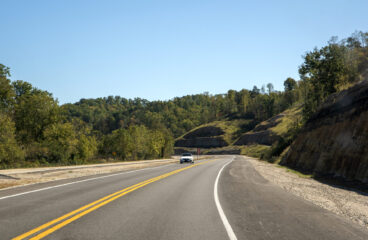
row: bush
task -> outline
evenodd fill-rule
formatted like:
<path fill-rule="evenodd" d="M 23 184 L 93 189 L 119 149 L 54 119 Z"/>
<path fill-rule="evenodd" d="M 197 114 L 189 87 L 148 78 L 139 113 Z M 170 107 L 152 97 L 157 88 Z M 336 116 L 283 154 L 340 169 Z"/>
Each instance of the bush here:
<path fill-rule="evenodd" d="M 50 126 L 45 130 L 44 135 L 45 139 L 43 142 L 43 146 L 47 147 L 47 161 L 51 163 L 59 163 L 68 164 L 73 163 L 74 159 L 76 156 L 76 150 L 78 142 L 73 127 L 70 123 L 58 123 Z"/>

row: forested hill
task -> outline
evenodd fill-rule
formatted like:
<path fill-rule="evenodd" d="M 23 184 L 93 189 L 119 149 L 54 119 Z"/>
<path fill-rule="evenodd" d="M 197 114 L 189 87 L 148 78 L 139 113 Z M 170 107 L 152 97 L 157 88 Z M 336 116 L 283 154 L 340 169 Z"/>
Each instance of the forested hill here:
<path fill-rule="evenodd" d="M 368 65 L 368 33 L 357 32 L 350 37 L 339 42 L 331 41 L 325 47 L 311 51 L 304 56 L 304 61 L 299 69 L 301 79 L 299 81 L 289 78 L 284 81 L 284 91 L 275 91 L 271 83 L 266 86 L 255 86 L 250 90 L 245 89 L 238 91 L 230 90 L 223 94 L 212 95 L 207 93 L 181 97 L 166 101 L 149 101 L 142 99 L 126 99 L 118 96 L 94 99 L 82 99 L 77 103 L 60 106 L 52 94 L 34 87 L 29 82 L 10 80 L 10 69 L 0 64 L 0 167 L 32 166 L 54 164 L 74 164 L 98 161 L 105 159 L 115 160 L 160 158 L 170 156 L 173 151 L 173 139 L 200 125 L 217 120 L 248 119 L 252 126 L 275 115 L 296 104 L 303 105 L 303 117 L 306 121 L 330 94 L 340 91 L 361 80 L 361 76 Z M 243 128 L 249 130 L 249 125 Z"/>
<path fill-rule="evenodd" d="M 90 99 L 82 99 L 78 102 L 73 104 L 66 104 L 62 106 L 64 113 L 68 120 L 75 118 L 80 119 L 87 123 L 95 130 L 103 134 L 108 134 L 117 129 L 122 128 L 127 128 L 132 125 L 143 125 L 150 129 L 165 128 L 169 129 L 175 138 L 199 125 L 221 119 L 226 118 L 245 118 L 254 119 L 258 121 L 264 120 L 285 109 L 295 100 L 297 93 L 295 92 L 286 94 L 283 92 L 277 92 L 273 90 L 273 85 L 269 83 L 267 93 L 263 87 L 260 89 L 254 86 L 253 90 L 244 90 L 239 91 L 229 90 L 226 94 L 211 95 L 207 93 L 174 98 L 168 101 L 150 101 L 138 98 L 134 99 L 127 99 L 117 96 L 110 96 L 106 98 Z M 297 85 L 294 79 L 288 79 L 291 85 L 290 88 Z"/>

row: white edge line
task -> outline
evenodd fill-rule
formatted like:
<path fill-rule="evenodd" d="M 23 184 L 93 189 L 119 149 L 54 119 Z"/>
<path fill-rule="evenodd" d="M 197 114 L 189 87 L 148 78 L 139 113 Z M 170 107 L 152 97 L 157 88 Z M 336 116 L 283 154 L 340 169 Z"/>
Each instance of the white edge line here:
<path fill-rule="evenodd" d="M 106 178 L 114 176 L 126 174 L 140 171 L 157 168 L 165 167 L 170 165 L 172 164 L 168 164 L 168 165 L 154 167 L 141 169 L 126 172 L 122 172 L 114 174 L 108 175 L 93 178 L 83 179 L 85 180 L 76 181 L 58 185 L 42 188 L 30 191 L 19 193 L 2 197 L 0 197 L 0 201 L 1 200 L 14 197 L 32 193 L 42 191 L 51 189 L 61 187 L 78 183 L 90 181 L 100 179 Z"/>
<path fill-rule="evenodd" d="M 221 174 L 224 168 L 234 160 L 231 160 L 222 166 L 222 167 L 218 173 L 218 174 L 215 181 L 214 188 L 214 197 L 216 205 L 218 211 L 224 226 L 227 232 L 228 236 L 230 240 L 237 240 L 237 238 L 226 216 L 221 206 L 218 195 L 218 182 Z"/>

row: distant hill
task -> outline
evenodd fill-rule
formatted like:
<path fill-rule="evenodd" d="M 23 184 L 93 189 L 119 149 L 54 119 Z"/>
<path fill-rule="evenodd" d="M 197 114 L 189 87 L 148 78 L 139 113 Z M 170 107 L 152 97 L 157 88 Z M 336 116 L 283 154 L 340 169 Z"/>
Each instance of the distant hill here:
<path fill-rule="evenodd" d="M 186 150 L 189 151 L 195 151 L 190 148 L 204 148 L 204 153 L 221 154 L 244 154 L 259 157 L 275 143 L 287 135 L 288 131 L 292 127 L 294 123 L 301 120 L 301 106 L 295 106 L 271 118 L 256 125 L 254 120 L 246 119 L 227 119 L 223 121 L 217 121 L 197 127 L 175 140 L 175 145 L 176 153 L 180 153 Z"/>

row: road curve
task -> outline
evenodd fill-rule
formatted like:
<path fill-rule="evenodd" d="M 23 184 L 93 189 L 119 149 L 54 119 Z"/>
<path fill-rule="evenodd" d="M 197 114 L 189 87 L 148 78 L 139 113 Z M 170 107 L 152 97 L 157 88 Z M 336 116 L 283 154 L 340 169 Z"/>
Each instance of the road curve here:
<path fill-rule="evenodd" d="M 199 165 L 181 164 L 172 164 L 164 166 L 114 175 L 87 181 L 83 181 L 54 188 L 53 186 L 97 177 L 93 176 L 79 179 L 58 181 L 50 183 L 33 185 L 0 191 L 0 239 L 11 239 L 37 229 L 23 239 L 154 239 L 229 239 L 229 233 L 224 224 L 224 216 L 237 239 L 368 239 L 368 231 L 318 207 L 292 195 L 262 178 L 245 158 L 234 156 L 216 156 L 207 161 L 198 161 Z M 217 189 L 218 202 L 225 216 L 219 214 L 219 207 L 215 201 Z M 52 220 L 56 220 L 44 228 L 35 229 Z M 219 170 L 227 163 L 222 172 L 219 177 Z M 214 186 L 218 178 L 218 187 Z M 34 191 L 42 188 L 47 188 L 41 191 Z M 33 191 L 22 195 L 16 194 Z M 59 218 L 69 213 L 66 218 Z M 72 212 L 83 207 L 80 211 Z"/>

